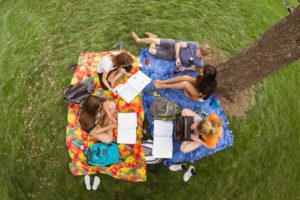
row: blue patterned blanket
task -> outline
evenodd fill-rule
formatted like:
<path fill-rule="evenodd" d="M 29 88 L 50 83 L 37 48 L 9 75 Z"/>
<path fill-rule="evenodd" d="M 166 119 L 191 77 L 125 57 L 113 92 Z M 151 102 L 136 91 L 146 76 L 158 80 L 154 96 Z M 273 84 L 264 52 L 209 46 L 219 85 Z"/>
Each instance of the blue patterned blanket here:
<path fill-rule="evenodd" d="M 180 152 L 180 142 L 174 140 L 173 153 L 173 158 L 164 161 L 165 166 L 174 163 L 182 162 L 186 161 L 193 162 L 211 154 L 226 148 L 233 144 L 233 137 L 230 130 L 228 128 L 228 121 L 223 110 L 222 109 L 216 95 L 212 95 L 209 99 L 203 102 L 192 101 L 184 95 L 182 90 L 168 89 L 160 90 L 160 95 L 170 100 L 174 101 L 182 108 L 188 108 L 196 112 L 201 115 L 202 110 L 207 113 L 213 112 L 219 116 L 223 122 L 223 132 L 221 140 L 218 143 L 215 149 L 209 149 L 202 146 L 195 150 L 189 153 L 184 153 Z M 141 70 L 146 74 L 153 80 L 160 79 L 166 79 L 171 78 L 175 76 L 188 74 L 186 75 L 196 76 L 196 73 L 191 71 L 184 71 L 179 74 L 175 75 L 172 72 L 176 70 L 177 68 L 174 61 L 163 60 L 153 56 L 149 53 L 147 49 L 142 49 L 140 55 L 140 60 Z M 154 89 L 153 82 L 145 88 L 142 93 L 144 111 L 149 123 L 149 128 L 151 131 L 151 135 L 153 135 L 153 118 L 149 112 L 149 108 L 152 101 L 155 97 L 152 95 L 147 94 L 147 90 Z"/>

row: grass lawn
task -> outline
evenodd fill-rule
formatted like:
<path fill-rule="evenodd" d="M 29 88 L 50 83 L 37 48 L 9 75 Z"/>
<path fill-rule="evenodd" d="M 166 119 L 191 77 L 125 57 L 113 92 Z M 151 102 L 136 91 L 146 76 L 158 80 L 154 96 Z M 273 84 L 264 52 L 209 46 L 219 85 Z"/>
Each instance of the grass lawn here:
<path fill-rule="evenodd" d="M 43 199 L 204 199 L 300 199 L 300 133 L 300 94 L 299 90 L 300 80 L 299 61 L 271 76 L 255 87 L 255 95 L 250 100 L 250 107 L 246 118 L 229 117 L 235 140 L 232 147 L 205 158 L 195 163 L 199 174 L 186 184 L 182 180 L 183 172 L 172 173 L 164 166 L 147 171 L 148 181 L 144 183 L 133 183 L 117 180 L 101 174 L 101 185 L 97 191 L 87 192 L 84 187 L 83 177 L 73 177 L 68 167 L 70 160 L 65 144 L 65 131 L 67 123 L 67 109 L 62 97 L 62 91 L 70 82 L 72 75 L 67 73 L 66 69 L 68 65 L 77 61 L 80 52 L 98 52 L 109 50 L 114 42 L 121 39 L 125 41 L 125 48 L 137 55 L 141 49 L 130 40 L 130 32 L 134 30 L 141 34 L 145 31 L 151 31 L 163 37 L 209 42 L 214 49 L 219 49 L 232 56 L 251 43 L 270 27 L 288 14 L 280 1 L 270 0 L 237 0 L 225 1 L 191 0 L 187 1 L 175 0 L 170 1 L 108 0 L 65 1 L 55 0 L 0 0 L 0 153 L 0 198 L 4 200 Z"/>

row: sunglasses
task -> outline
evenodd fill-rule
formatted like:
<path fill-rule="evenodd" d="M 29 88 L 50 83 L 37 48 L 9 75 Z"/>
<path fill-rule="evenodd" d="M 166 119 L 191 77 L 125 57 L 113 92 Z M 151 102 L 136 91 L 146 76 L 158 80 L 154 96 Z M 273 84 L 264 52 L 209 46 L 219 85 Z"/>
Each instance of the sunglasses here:
<path fill-rule="evenodd" d="M 126 65 L 121 66 L 121 68 L 124 68 L 126 72 L 130 72 L 132 68 L 132 65 L 130 64 Z"/>

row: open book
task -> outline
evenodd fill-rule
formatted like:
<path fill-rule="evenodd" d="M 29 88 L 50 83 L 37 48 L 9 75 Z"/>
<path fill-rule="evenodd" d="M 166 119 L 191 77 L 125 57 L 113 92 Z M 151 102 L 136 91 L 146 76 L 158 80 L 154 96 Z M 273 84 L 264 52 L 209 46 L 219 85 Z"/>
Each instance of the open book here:
<path fill-rule="evenodd" d="M 137 114 L 135 113 L 118 113 L 118 128 L 117 139 L 117 143 L 122 144 L 135 144 L 136 142 L 136 138 L 137 120 Z"/>
<path fill-rule="evenodd" d="M 133 75 L 129 78 L 125 84 L 121 84 L 119 85 L 115 88 L 114 89 L 118 95 L 128 103 L 130 103 L 138 94 L 140 92 L 151 82 L 151 79 L 141 71 L 139 71 Z"/>
<path fill-rule="evenodd" d="M 154 120 L 154 125 L 153 144 L 153 157 L 158 158 L 172 158 L 173 150 L 173 141 L 172 137 L 173 133 L 173 121 L 166 121 L 158 120 Z"/>

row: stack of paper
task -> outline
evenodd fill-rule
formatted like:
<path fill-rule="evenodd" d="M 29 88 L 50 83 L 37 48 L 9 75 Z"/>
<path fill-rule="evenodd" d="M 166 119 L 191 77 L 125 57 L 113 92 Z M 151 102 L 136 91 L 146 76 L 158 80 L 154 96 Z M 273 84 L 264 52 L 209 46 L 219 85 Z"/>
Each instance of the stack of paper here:
<path fill-rule="evenodd" d="M 168 121 L 154 120 L 154 125 L 153 144 L 153 157 L 158 158 L 172 158 L 173 148 L 173 141 L 172 137 L 173 133 L 173 123 L 172 121 Z"/>
<path fill-rule="evenodd" d="M 117 143 L 122 144 L 135 144 L 136 142 L 136 138 L 137 120 L 137 114 L 135 113 L 118 113 L 118 126 Z"/>
<path fill-rule="evenodd" d="M 138 93 L 142 91 L 144 87 L 146 87 L 151 81 L 151 79 L 141 71 L 139 71 L 129 78 L 125 84 L 121 84 L 119 85 L 115 88 L 114 89 L 122 99 L 123 99 L 128 103 L 130 103 L 138 94 Z"/>

